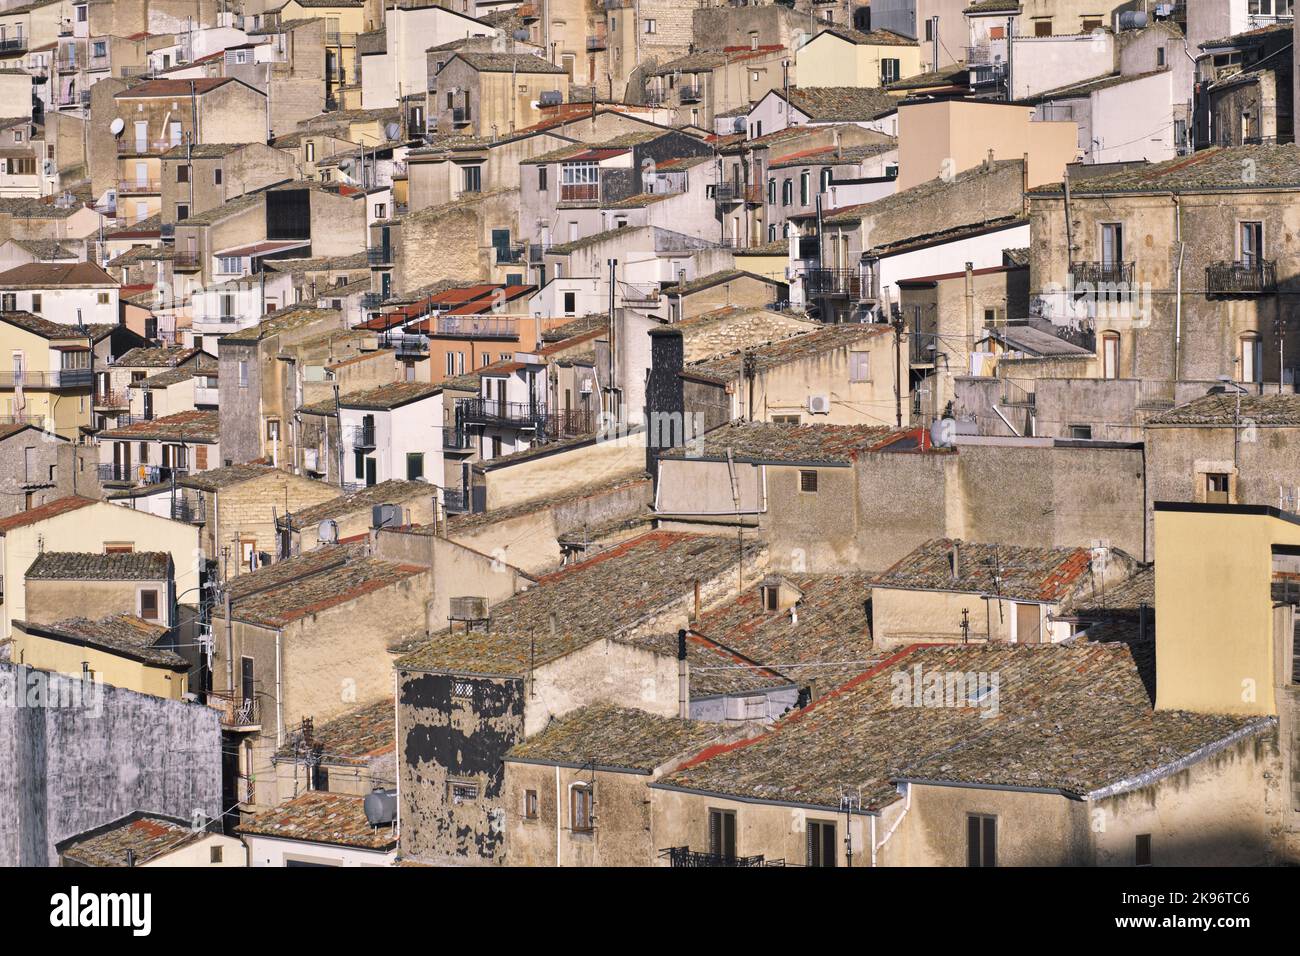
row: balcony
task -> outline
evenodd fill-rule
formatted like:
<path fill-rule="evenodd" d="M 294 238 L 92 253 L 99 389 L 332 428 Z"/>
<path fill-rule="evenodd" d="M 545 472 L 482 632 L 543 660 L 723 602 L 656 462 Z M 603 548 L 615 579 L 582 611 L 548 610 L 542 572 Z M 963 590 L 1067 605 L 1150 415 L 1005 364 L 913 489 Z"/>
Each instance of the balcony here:
<path fill-rule="evenodd" d="M 1002 393 L 1000 403 L 1005 406 L 1025 408 L 1036 408 L 1036 394 L 1032 389 L 1034 382 L 1028 379 L 1019 381 L 1010 379 L 1002 379 Z"/>
<path fill-rule="evenodd" d="M 194 404 L 199 407 L 208 406 L 216 407 L 219 403 L 220 397 L 219 388 L 215 387 L 195 385 L 194 390 Z"/>
<path fill-rule="evenodd" d="M 474 447 L 462 428 L 444 426 L 442 430 L 442 448 L 444 452 L 468 452 Z"/>
<path fill-rule="evenodd" d="M 466 424 L 538 430 L 544 429 L 546 417 L 544 409 L 532 403 L 503 401 L 494 399 L 461 399 L 457 404 L 463 420 Z"/>
<path fill-rule="evenodd" d="M 573 184 L 561 184 L 559 200 L 562 203 L 589 203 L 594 204 L 600 202 L 601 192 L 600 183 L 575 183 Z"/>
<path fill-rule="evenodd" d="M 607 48 L 607 41 L 605 35 L 594 35 L 586 37 L 586 44 L 588 52 L 593 52 L 603 50 Z"/>
<path fill-rule="evenodd" d="M 629 308 L 657 308 L 661 299 L 659 287 L 655 285 L 642 285 L 619 282 L 619 288 L 622 306 Z"/>
<path fill-rule="evenodd" d="M 668 860 L 672 868 L 743 867 L 787 866 L 784 860 L 766 860 L 762 854 L 743 857 L 718 854 L 701 851 L 693 851 L 687 846 L 664 848 L 659 853 L 659 858 Z"/>
<path fill-rule="evenodd" d="M 456 489 L 445 489 L 443 493 L 443 502 L 445 511 L 450 514 L 467 513 L 471 511 L 470 503 L 462 490 Z"/>
<path fill-rule="evenodd" d="M 0 54 L 9 55 L 18 52 L 27 50 L 28 46 L 28 42 L 26 38 L 21 36 L 14 38 L 0 39 Z"/>
<path fill-rule="evenodd" d="M 596 413 L 590 409 L 570 409 L 557 413 L 548 420 L 548 435 L 555 439 L 559 439 L 592 434 L 596 429 Z"/>
<path fill-rule="evenodd" d="M 227 692 L 210 692 L 206 693 L 208 705 L 220 710 L 220 723 L 224 730 L 255 731 L 260 729 L 260 709 L 255 696 L 246 698 Z"/>
<path fill-rule="evenodd" d="M 460 127 L 469 125 L 470 121 L 470 115 L 468 107 L 454 107 L 451 112 L 452 114 L 452 125 Z"/>
<path fill-rule="evenodd" d="M 188 469 L 155 465 L 139 464 L 102 463 L 98 467 L 98 475 L 101 483 L 137 484 L 146 485 L 168 482 L 185 477 L 188 473 Z"/>
<path fill-rule="evenodd" d="M 174 271 L 199 271 L 202 267 L 200 254 L 193 251 L 179 250 L 174 253 L 172 261 Z"/>
<path fill-rule="evenodd" d="M 863 290 L 862 276 L 858 270 L 848 269 L 819 269 L 808 269 L 803 278 L 805 295 L 809 297 L 846 297 L 854 299 L 861 299 Z"/>
<path fill-rule="evenodd" d="M 714 186 L 714 202 L 720 204 L 726 204 L 742 202 L 752 204 L 762 204 L 764 200 L 761 186 L 757 184 L 750 185 L 735 183 L 721 183 Z"/>
<path fill-rule="evenodd" d="M 355 33 L 343 32 L 332 30 L 327 30 L 325 34 L 325 42 L 327 46 L 336 47 L 355 47 L 357 38 Z"/>
<path fill-rule="evenodd" d="M 364 311 L 374 311 L 379 309 L 382 305 L 385 297 L 382 293 L 370 292 L 362 294 L 360 298 L 360 308 Z"/>
<path fill-rule="evenodd" d="M 388 265 L 392 264 L 392 250 L 391 246 L 381 246 L 367 249 L 367 259 L 369 264 L 373 266 Z"/>
<path fill-rule="evenodd" d="M 381 348 L 394 350 L 401 356 L 413 357 L 427 355 L 429 350 L 429 344 L 428 339 L 420 335 L 387 334 L 380 337 L 379 344 Z"/>
<path fill-rule="evenodd" d="M 94 408 L 108 410 L 129 408 L 130 404 L 129 391 L 123 390 L 97 391 L 93 400 Z"/>
<path fill-rule="evenodd" d="M 171 502 L 170 513 L 173 520 L 197 524 L 205 524 L 205 498 L 199 497 L 196 502 L 182 497 L 175 497 Z"/>
<path fill-rule="evenodd" d="M 355 449 L 372 449 L 376 448 L 375 428 L 373 424 L 360 424 L 352 427 L 352 447 Z"/>
<path fill-rule="evenodd" d="M 94 373 L 90 368 L 84 369 L 68 369 L 50 372 L 36 371 L 24 371 L 20 373 L 8 372 L 0 372 L 0 389 L 13 389 L 20 386 L 29 389 L 49 389 L 90 388 L 94 383 Z M 70 334 L 74 330 L 70 326 Z"/>
<path fill-rule="evenodd" d="M 646 89 L 643 96 L 644 105 L 655 107 L 662 105 L 663 101 L 663 95 L 658 89 Z"/>
<path fill-rule="evenodd" d="M 463 338 L 481 338 L 518 339 L 518 323 L 516 319 L 496 316 L 459 316 L 441 315 L 435 319 L 435 335 Z"/>
<path fill-rule="evenodd" d="M 1096 288 L 1104 286 L 1132 286 L 1136 265 L 1132 262 L 1094 262 L 1076 262 L 1071 264 L 1070 271 L 1075 288 L 1086 283 Z"/>
<path fill-rule="evenodd" d="M 522 242 L 507 246 L 499 246 L 495 247 L 495 260 L 497 264 L 517 264 L 523 262 L 526 254 L 526 247 Z"/>
<path fill-rule="evenodd" d="M 680 87 L 678 91 L 679 97 L 681 103 L 697 103 L 701 101 L 702 97 L 702 88 L 698 85 L 688 85 Z"/>
<path fill-rule="evenodd" d="M 160 155 L 181 144 L 166 140 L 152 140 L 133 138 L 125 138 L 117 140 L 117 152 L 119 156 L 146 155 Z"/>
<path fill-rule="evenodd" d="M 1244 262 L 1240 261 L 1216 262 L 1207 267 L 1206 276 L 1207 294 L 1217 296 L 1256 295 L 1275 292 L 1277 288 L 1276 275 L 1276 265 L 1275 261 L 1254 260 Z"/>
<path fill-rule="evenodd" d="M 132 179 L 119 181 L 118 188 L 119 195 L 144 194 L 157 194 L 161 192 L 161 180 L 148 180 Z"/>

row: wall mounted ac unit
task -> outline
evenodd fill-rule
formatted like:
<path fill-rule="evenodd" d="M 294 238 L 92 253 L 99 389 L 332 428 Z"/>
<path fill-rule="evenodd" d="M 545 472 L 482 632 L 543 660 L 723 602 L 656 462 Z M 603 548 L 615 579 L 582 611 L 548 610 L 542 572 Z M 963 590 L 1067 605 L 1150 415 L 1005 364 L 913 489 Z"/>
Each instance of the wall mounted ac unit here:
<path fill-rule="evenodd" d="M 830 410 L 830 400 L 828 396 L 820 395 L 814 395 L 808 397 L 808 411 L 812 414 L 829 414 Z"/>

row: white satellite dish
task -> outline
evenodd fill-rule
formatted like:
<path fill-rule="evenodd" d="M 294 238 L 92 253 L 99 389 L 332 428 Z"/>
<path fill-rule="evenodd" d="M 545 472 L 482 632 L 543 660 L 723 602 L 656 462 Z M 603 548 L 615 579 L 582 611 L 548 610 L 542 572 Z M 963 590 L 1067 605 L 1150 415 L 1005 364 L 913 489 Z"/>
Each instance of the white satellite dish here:
<path fill-rule="evenodd" d="M 350 159 L 346 159 L 341 161 L 340 161 L 339 165 L 342 170 L 346 171 L 350 171 L 353 167 L 354 161 Z"/>
<path fill-rule="evenodd" d="M 390 122 L 385 126 L 384 130 L 387 140 L 391 141 L 395 141 L 401 132 L 401 128 L 399 124 L 395 122 Z"/>
<path fill-rule="evenodd" d="M 112 135 L 117 136 L 121 134 L 125 127 L 125 121 L 120 117 L 113 120 L 110 125 L 110 131 Z"/>

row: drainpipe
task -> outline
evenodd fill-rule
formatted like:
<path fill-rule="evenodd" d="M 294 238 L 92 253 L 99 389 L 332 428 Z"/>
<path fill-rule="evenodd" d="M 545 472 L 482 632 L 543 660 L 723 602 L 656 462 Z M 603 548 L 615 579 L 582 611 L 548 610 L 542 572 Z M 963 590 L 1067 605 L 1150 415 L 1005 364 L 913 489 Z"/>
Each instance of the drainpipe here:
<path fill-rule="evenodd" d="M 1175 386 L 1179 378 L 1181 370 L 1181 335 L 1182 313 L 1182 277 L 1185 252 L 1185 245 L 1181 233 L 1181 206 L 1179 197 L 1175 194 L 1173 198 L 1175 215 L 1175 233 L 1178 246 L 1178 260 L 1175 278 L 1175 333 L 1173 379 Z"/>
<path fill-rule="evenodd" d="M 560 769 L 557 763 L 555 770 L 555 866 L 560 868 L 561 826 L 561 792 Z"/>
<path fill-rule="evenodd" d="M 393 674 L 394 704 L 394 718 L 395 740 L 400 739 L 400 731 L 399 684 L 398 673 L 394 669 Z M 396 834 L 400 839 L 401 822 L 400 824 L 401 790 L 401 772 L 396 772 L 395 777 L 395 787 L 396 809 L 395 826 Z"/>
<path fill-rule="evenodd" d="M 898 818 L 885 834 L 883 838 L 878 845 L 874 841 L 875 818 L 873 816 L 873 825 L 872 866 L 876 865 L 877 852 L 887 844 L 906 816 L 910 809 L 912 790 L 912 784 L 907 784 L 907 792 L 904 807 Z"/>
<path fill-rule="evenodd" d="M 276 661 L 276 735 L 277 747 L 283 746 L 283 710 L 282 687 L 282 630 L 277 630 L 275 647 Z"/>
<path fill-rule="evenodd" d="M 689 665 L 687 661 L 687 629 L 680 629 L 678 633 L 678 712 L 678 716 L 684 720 L 689 719 Z"/>

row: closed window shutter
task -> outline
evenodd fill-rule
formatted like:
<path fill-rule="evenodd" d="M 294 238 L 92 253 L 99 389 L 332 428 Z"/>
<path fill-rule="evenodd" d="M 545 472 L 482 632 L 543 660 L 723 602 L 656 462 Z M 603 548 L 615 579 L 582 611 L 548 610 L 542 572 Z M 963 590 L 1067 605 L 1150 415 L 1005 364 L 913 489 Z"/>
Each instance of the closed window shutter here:
<path fill-rule="evenodd" d="M 819 856 L 819 841 L 818 839 L 820 827 L 813 824 L 808 824 L 806 831 L 806 858 L 808 866 L 813 867 L 822 865 Z"/>
<path fill-rule="evenodd" d="M 981 835 L 981 821 L 978 817 L 970 816 L 968 820 L 968 867 L 977 867 L 981 866 L 980 839 Z"/>
<path fill-rule="evenodd" d="M 983 820 L 983 851 L 984 857 L 983 866 L 988 867 L 996 867 L 996 818 L 989 817 Z"/>
<path fill-rule="evenodd" d="M 721 855 L 722 851 L 721 836 L 720 832 L 721 814 L 715 811 L 710 812 L 709 825 L 710 854 L 716 855 Z"/>

